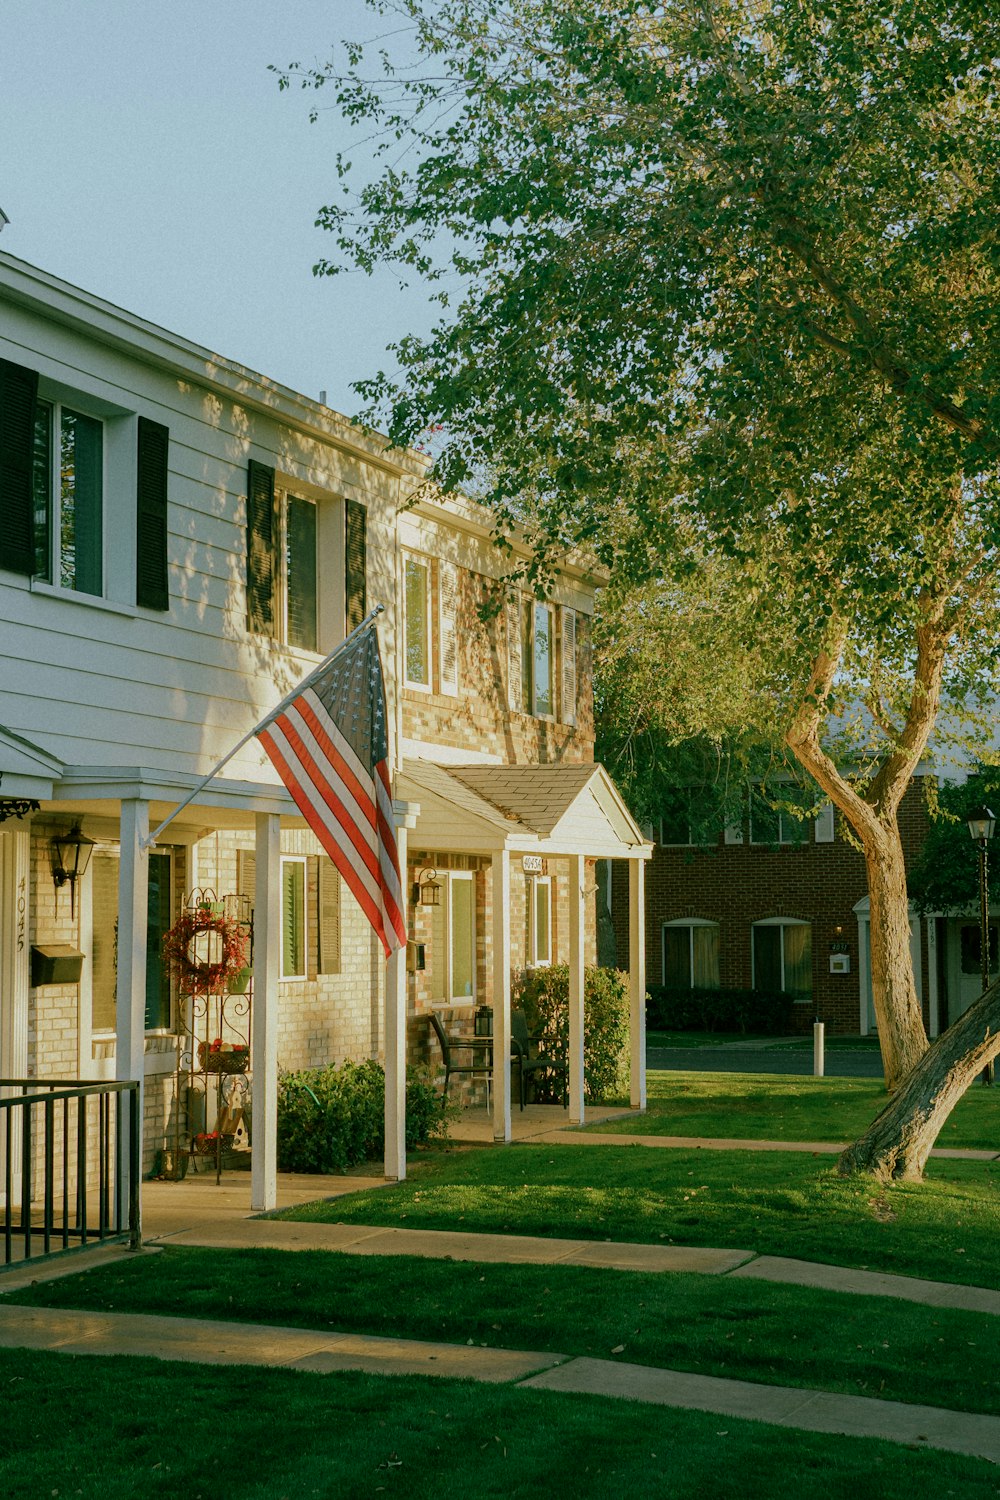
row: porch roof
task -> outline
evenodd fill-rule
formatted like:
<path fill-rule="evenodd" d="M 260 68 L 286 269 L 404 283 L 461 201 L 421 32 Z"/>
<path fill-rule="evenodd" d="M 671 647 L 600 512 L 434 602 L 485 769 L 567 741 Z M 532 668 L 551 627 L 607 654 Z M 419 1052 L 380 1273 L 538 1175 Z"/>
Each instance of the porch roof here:
<path fill-rule="evenodd" d="M 649 859 L 653 847 L 644 838 L 605 769 L 600 764 L 538 765 L 442 765 L 418 759 L 406 759 L 396 783 L 397 795 L 420 803 L 420 812 L 410 845 L 442 850 L 531 853 L 554 856 L 576 854 L 598 858 Z"/>

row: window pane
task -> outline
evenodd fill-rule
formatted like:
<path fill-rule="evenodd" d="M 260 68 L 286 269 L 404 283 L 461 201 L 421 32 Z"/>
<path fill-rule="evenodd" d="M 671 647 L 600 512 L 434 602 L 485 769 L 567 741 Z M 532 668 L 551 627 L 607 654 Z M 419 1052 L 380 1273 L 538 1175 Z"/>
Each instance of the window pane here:
<path fill-rule="evenodd" d="M 690 927 L 664 927 L 664 985 L 685 988 L 690 987 L 692 982 Z"/>
<path fill-rule="evenodd" d="M 754 988 L 760 991 L 780 992 L 782 988 L 781 954 L 782 950 L 781 938 L 782 930 L 781 926 L 765 926 L 753 928 L 753 954 Z"/>
<path fill-rule="evenodd" d="M 287 496 L 286 533 L 287 640 L 290 645 L 310 650 L 317 650 L 317 577 L 316 506 L 311 502 L 292 496 Z"/>
<path fill-rule="evenodd" d="M 527 599 L 522 599 L 521 610 L 521 662 L 522 708 L 525 713 L 530 714 L 534 712 L 533 630 L 533 603 Z"/>
<path fill-rule="evenodd" d="M 147 1029 L 164 1029 L 170 1026 L 170 985 L 168 973 L 164 970 L 161 957 L 163 936 L 171 924 L 170 895 L 170 855 L 151 851 L 149 855 L 145 1025 Z"/>
<path fill-rule="evenodd" d="M 980 928 L 978 924 L 963 924 L 960 929 L 961 973 L 981 975 L 981 945 Z M 988 927 L 989 941 L 989 957 L 990 973 L 995 976 L 998 971 L 998 931 L 996 922 L 990 922 Z"/>
<path fill-rule="evenodd" d="M 101 492 L 102 458 L 102 429 L 99 421 L 63 408 L 60 447 L 60 582 L 65 587 L 92 594 L 102 593 L 102 507 Z"/>
<path fill-rule="evenodd" d="M 441 905 L 429 908 L 431 919 L 431 930 L 429 960 L 431 999 L 437 1001 L 444 1001 L 449 998 L 447 994 L 446 907 L 443 899 Z"/>
<path fill-rule="evenodd" d="M 780 841 L 781 825 L 779 813 L 766 802 L 759 791 L 751 789 L 751 842 L 757 844 L 776 844 Z"/>
<path fill-rule="evenodd" d="M 549 607 L 543 604 L 536 604 L 534 610 L 534 713 L 549 715 L 553 714 L 552 630 L 552 615 Z"/>
<path fill-rule="evenodd" d="M 472 997 L 474 990 L 474 881 L 452 878 L 450 882 L 452 927 L 451 938 L 452 973 L 452 998 Z"/>
<path fill-rule="evenodd" d="M 428 570 L 426 566 L 412 559 L 406 559 L 404 571 L 405 585 L 406 644 L 406 675 L 409 682 L 430 686 L 430 653 L 428 607 Z"/>
<path fill-rule="evenodd" d="M 534 961 L 538 964 L 547 964 L 551 962 L 551 883 L 547 880 L 535 882 L 534 900 L 535 920 L 535 944 Z"/>
<path fill-rule="evenodd" d="M 691 841 L 690 815 L 690 793 L 685 789 L 673 789 L 667 795 L 661 816 L 660 833 L 660 842 L 664 845 L 688 845 Z"/>
<path fill-rule="evenodd" d="M 719 988 L 719 933 L 717 925 L 697 926 L 691 928 L 693 957 L 693 986 L 703 988 Z"/>
<path fill-rule="evenodd" d="M 288 861 L 282 863 L 282 977 L 303 977 L 305 972 L 305 865 L 298 861 Z"/>
<path fill-rule="evenodd" d="M 812 985 L 811 942 L 811 928 L 807 925 L 783 927 L 784 948 L 785 990 L 795 995 L 806 996 L 811 995 Z"/>
<path fill-rule="evenodd" d="M 34 537 L 35 545 L 35 573 L 40 578 L 51 583 L 51 519 L 52 489 L 51 443 L 52 409 L 48 403 L 39 403 L 36 414 L 32 460 L 33 464 Z"/>

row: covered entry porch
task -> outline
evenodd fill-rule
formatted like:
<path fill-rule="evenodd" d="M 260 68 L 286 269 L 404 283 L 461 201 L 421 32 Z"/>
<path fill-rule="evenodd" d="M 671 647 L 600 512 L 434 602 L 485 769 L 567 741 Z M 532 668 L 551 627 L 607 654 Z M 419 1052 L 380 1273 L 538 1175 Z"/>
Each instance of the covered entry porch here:
<path fill-rule="evenodd" d="M 422 885 L 445 865 L 444 878 L 451 883 L 450 866 L 466 866 L 476 880 L 475 977 L 460 996 L 445 990 L 445 1009 L 470 1011 L 483 1002 L 492 1008 L 493 1057 L 506 1060 L 511 1054 L 512 978 L 517 969 L 552 960 L 557 950 L 553 942 L 544 957 L 531 950 L 541 907 L 538 891 L 548 892 L 550 919 L 569 973 L 568 1014 L 568 1123 L 581 1125 L 586 1117 L 584 1059 L 584 981 L 588 950 L 594 951 L 597 888 L 595 861 L 626 860 L 629 868 L 630 914 L 629 1015 L 629 1097 L 632 1110 L 646 1108 L 645 1034 L 644 869 L 652 851 L 603 767 L 592 763 L 563 765 L 444 765 L 408 759 L 396 779 L 396 797 L 413 812 L 404 831 L 409 853 L 405 861 L 411 897 L 410 932 L 417 940 Z M 386 1176 L 405 1176 L 405 1048 L 388 1046 L 392 1034 L 405 1038 L 407 1025 L 436 1005 L 411 950 L 410 973 L 402 953 L 391 962 L 387 996 L 387 1081 Z M 501 1144 L 513 1139 L 511 1071 L 500 1064 L 494 1070 L 490 1109 L 491 1138 Z M 445 919 L 431 938 L 424 964 L 436 963 L 434 942 L 452 945 Z"/>

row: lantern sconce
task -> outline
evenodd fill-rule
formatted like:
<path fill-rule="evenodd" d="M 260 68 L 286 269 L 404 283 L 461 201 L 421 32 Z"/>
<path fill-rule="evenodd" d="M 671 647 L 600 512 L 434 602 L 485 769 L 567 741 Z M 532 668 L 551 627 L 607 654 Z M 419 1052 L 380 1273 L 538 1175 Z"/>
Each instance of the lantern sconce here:
<path fill-rule="evenodd" d="M 441 884 L 437 879 L 437 871 L 433 868 L 427 868 L 420 871 L 417 879 L 412 888 L 412 904 L 419 905 L 437 907 L 441 906 Z"/>
<path fill-rule="evenodd" d="M 82 834 L 79 821 L 69 832 L 54 836 L 50 843 L 50 854 L 53 879 L 57 892 L 67 881 L 70 885 L 71 919 L 75 916 L 75 888 L 77 880 L 83 876 L 89 864 L 95 841 Z"/>

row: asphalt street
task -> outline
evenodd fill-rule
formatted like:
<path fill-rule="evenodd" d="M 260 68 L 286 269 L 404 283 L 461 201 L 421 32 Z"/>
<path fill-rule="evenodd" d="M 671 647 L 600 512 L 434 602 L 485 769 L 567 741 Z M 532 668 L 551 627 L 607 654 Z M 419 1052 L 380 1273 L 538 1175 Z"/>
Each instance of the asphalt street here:
<path fill-rule="evenodd" d="M 809 1076 L 813 1075 L 813 1052 L 811 1043 L 801 1048 L 738 1043 L 694 1048 L 647 1048 L 647 1067 L 652 1070 L 761 1073 Z M 877 1048 L 827 1049 L 825 1057 L 825 1076 L 836 1077 L 880 1078 L 882 1074 L 881 1056 Z"/>

